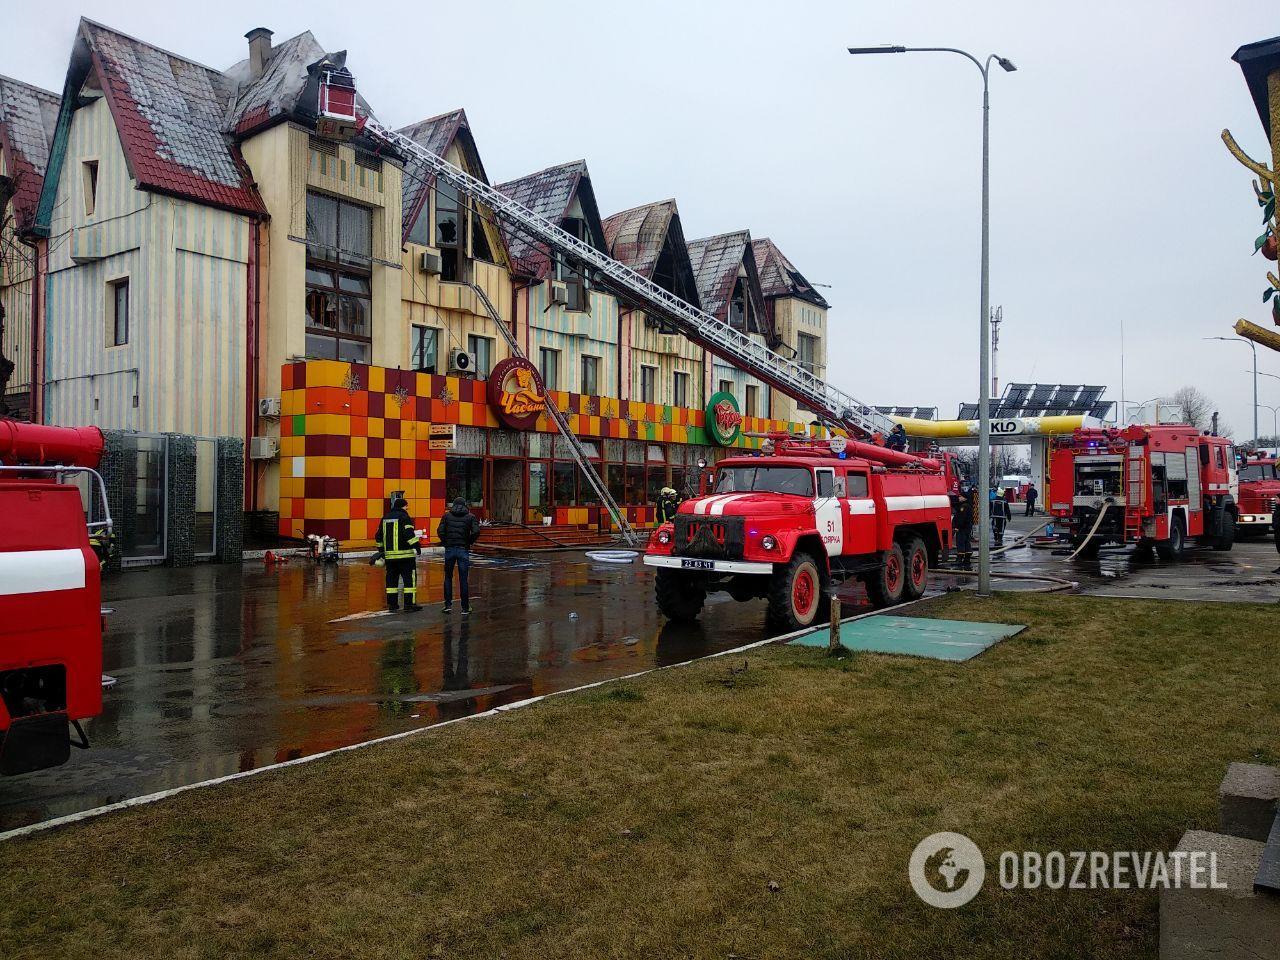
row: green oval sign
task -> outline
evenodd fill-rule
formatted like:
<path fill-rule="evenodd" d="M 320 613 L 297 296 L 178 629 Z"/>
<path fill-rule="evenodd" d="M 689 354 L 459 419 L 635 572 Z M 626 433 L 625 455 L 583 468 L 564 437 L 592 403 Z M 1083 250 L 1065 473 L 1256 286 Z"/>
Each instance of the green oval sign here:
<path fill-rule="evenodd" d="M 706 430 L 709 437 L 716 443 L 722 446 L 730 446 L 740 437 L 743 418 L 736 399 L 730 392 L 721 391 L 712 395 L 705 410 Z"/>

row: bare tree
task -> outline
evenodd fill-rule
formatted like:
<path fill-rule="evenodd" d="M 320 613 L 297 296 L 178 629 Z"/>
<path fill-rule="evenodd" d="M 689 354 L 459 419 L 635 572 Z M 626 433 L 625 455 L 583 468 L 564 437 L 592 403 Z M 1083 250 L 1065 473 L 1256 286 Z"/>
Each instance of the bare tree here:
<path fill-rule="evenodd" d="M 1195 386 L 1186 385 L 1179 388 L 1171 395 L 1161 400 L 1162 404 L 1175 405 L 1180 408 L 1183 421 L 1190 424 L 1200 430 L 1208 429 L 1212 424 L 1212 417 L 1215 410 L 1215 403 L 1210 397 Z"/>

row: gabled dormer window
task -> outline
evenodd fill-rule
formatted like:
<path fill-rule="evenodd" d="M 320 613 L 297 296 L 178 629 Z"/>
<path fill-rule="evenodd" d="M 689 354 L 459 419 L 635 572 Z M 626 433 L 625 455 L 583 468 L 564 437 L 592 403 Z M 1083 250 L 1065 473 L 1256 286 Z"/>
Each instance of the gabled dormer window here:
<path fill-rule="evenodd" d="M 466 257 L 466 229 L 465 206 L 454 187 L 438 179 L 435 190 L 434 245 L 441 251 L 441 280 L 447 282 L 468 282 L 465 275 Z"/>
<path fill-rule="evenodd" d="M 582 273 L 571 268 L 562 256 L 556 255 L 554 267 L 554 278 L 566 285 L 567 295 L 565 309 L 571 311 L 588 311 L 590 306 Z M 585 243 L 588 239 L 586 222 L 581 218 L 575 217 L 566 217 L 561 222 L 561 228 Z"/>
<path fill-rule="evenodd" d="M 740 276 L 735 280 L 733 291 L 730 303 L 729 322 L 735 329 L 747 331 L 748 304 L 746 282 L 746 277 Z"/>

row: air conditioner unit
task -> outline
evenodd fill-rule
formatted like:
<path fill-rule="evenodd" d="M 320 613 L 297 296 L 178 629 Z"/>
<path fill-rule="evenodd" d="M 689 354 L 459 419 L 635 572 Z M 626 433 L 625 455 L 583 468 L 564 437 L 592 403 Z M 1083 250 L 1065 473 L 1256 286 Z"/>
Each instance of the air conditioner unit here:
<path fill-rule="evenodd" d="M 279 444 L 277 438 L 268 436 L 256 436 L 251 438 L 249 455 L 251 460 L 270 460 L 276 458 L 279 452 Z"/>
<path fill-rule="evenodd" d="M 568 287 L 564 282 L 558 281 L 552 281 L 550 287 L 550 301 L 554 304 L 566 305 L 568 302 Z"/>
<path fill-rule="evenodd" d="M 258 416 L 262 418 L 279 418 L 281 415 L 281 399 L 277 397 L 268 397 L 266 398 L 260 398 L 258 402 Z"/>
<path fill-rule="evenodd" d="M 424 273 L 431 275 L 439 275 L 442 271 L 442 262 L 440 254 L 429 252 L 423 252 L 421 262 L 421 267 Z"/>
<path fill-rule="evenodd" d="M 454 373 L 474 375 L 476 371 L 476 359 L 474 354 L 460 349 L 455 349 L 450 351 L 448 363 L 448 372 Z"/>

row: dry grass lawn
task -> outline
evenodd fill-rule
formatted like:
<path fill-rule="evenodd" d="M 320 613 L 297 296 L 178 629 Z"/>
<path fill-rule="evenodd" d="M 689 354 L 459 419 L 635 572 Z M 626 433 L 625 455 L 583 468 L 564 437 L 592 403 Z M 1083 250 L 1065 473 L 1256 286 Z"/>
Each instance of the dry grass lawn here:
<path fill-rule="evenodd" d="M 870 656 L 835 661 L 812 649 L 768 648 L 679 669 L 218 788 L 0 846 L 0 949 L 5 957 L 633 958 L 640 957 L 844 958 L 1156 956 L 1157 897 L 1144 892 L 1004 892 L 995 883 L 994 854 L 1001 850 L 1168 849 L 1187 827 L 1214 828 L 1216 787 L 1229 760 L 1275 761 L 1280 753 L 1274 607 L 1004 595 L 986 601 L 956 595 L 913 609 L 926 615 L 1027 623 L 1031 629 L 964 665 Z M 927 908 L 911 892 L 904 867 L 915 843 L 937 829 L 964 831 L 988 853 L 988 884 L 972 904 L 955 912 Z"/>

